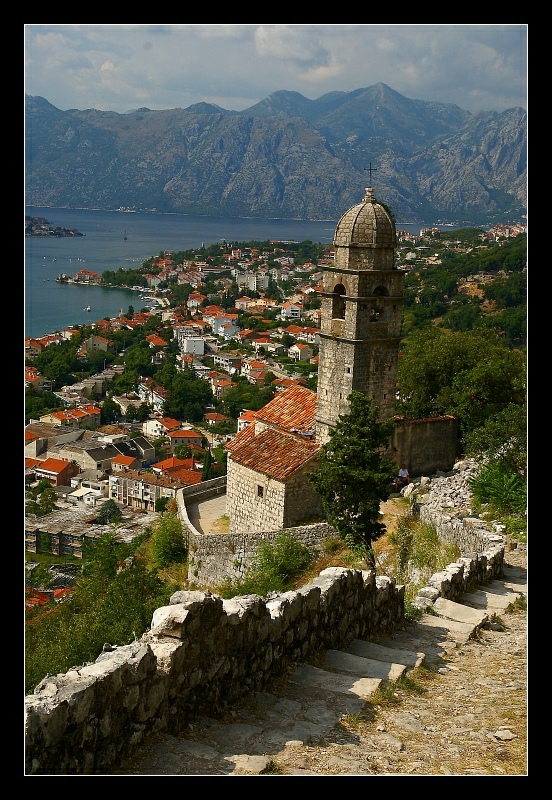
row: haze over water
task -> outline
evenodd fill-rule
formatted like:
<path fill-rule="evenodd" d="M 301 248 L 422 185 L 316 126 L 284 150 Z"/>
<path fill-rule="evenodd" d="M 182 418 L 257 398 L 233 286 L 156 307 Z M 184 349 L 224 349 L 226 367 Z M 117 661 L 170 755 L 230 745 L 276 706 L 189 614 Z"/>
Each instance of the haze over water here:
<path fill-rule="evenodd" d="M 117 316 L 121 308 L 125 313 L 130 304 L 137 310 L 143 307 L 135 291 L 56 283 L 56 278 L 63 273 L 72 277 L 83 268 L 100 274 L 107 270 L 139 268 L 143 261 L 165 250 L 182 251 L 218 243 L 276 240 L 283 241 L 309 241 L 331 245 L 337 221 L 311 221 L 280 219 L 262 219 L 169 214 L 68 209 L 26 206 L 26 216 L 45 218 L 52 226 L 76 229 L 85 236 L 73 237 L 25 237 L 25 336 L 38 337 L 61 330 L 71 325 L 93 324 L 105 317 Z M 424 225 L 397 224 L 399 228 L 418 233 Z"/>

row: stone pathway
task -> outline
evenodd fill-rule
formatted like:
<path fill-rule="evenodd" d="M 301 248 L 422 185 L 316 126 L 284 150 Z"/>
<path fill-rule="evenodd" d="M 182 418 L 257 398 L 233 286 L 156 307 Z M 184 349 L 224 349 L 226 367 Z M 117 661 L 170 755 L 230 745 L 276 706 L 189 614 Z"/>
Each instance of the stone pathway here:
<path fill-rule="evenodd" d="M 297 775 L 479 775 L 526 774 L 526 611 L 505 612 L 517 598 L 526 598 L 526 566 L 524 554 L 509 553 L 503 578 L 464 595 L 462 604 L 438 599 L 433 611 L 388 639 L 382 637 L 376 642 L 354 641 L 346 651 L 327 651 L 319 664 L 299 664 L 272 693 L 255 693 L 249 701 L 231 709 L 223 719 L 203 718 L 196 720 L 180 738 L 164 734 L 141 748 L 128 762 L 110 771 L 110 775 Z"/>

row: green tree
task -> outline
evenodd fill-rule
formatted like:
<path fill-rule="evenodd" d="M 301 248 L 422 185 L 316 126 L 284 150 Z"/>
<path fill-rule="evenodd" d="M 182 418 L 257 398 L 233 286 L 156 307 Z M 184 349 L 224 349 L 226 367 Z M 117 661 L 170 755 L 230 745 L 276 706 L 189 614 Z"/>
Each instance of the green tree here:
<path fill-rule="evenodd" d="M 110 396 L 102 403 L 100 415 L 101 424 L 108 424 L 116 422 L 121 418 L 122 412 L 120 407 Z"/>
<path fill-rule="evenodd" d="M 527 460 L 527 420 L 526 407 L 518 404 L 510 404 L 486 421 L 484 425 L 466 434 L 465 447 L 466 455 L 470 457 L 477 457 L 484 454 L 494 460 L 502 463 L 504 471 L 515 473 L 521 476 L 526 476 Z"/>
<path fill-rule="evenodd" d="M 241 377 L 236 381 L 236 386 L 230 389 L 224 394 L 223 401 L 224 412 L 230 417 L 237 419 L 244 409 L 258 410 L 268 403 L 274 397 L 275 389 L 270 385 L 250 384 L 245 377 Z"/>
<path fill-rule="evenodd" d="M 162 513 L 167 510 L 167 506 L 169 502 L 169 497 L 158 497 L 155 502 L 155 511 L 158 513 Z"/>
<path fill-rule="evenodd" d="M 113 499 L 109 499 L 101 506 L 95 521 L 100 525 L 104 525 L 117 522 L 122 518 L 122 512 Z"/>
<path fill-rule="evenodd" d="M 26 513 L 35 515 L 41 517 L 46 515 L 52 512 L 56 506 L 57 497 L 57 493 L 51 486 L 48 480 L 44 479 L 38 483 L 36 487 L 30 488 L 27 492 Z"/>
<path fill-rule="evenodd" d="M 328 522 L 336 528 L 340 537 L 348 547 L 366 561 L 371 568 L 376 568 L 372 545 L 385 531 L 385 526 L 379 520 L 380 504 L 389 498 L 391 483 L 396 471 L 396 464 L 381 456 L 381 451 L 387 447 L 393 432 L 394 421 L 379 422 L 379 411 L 370 398 L 354 390 L 349 396 L 349 414 L 340 416 L 328 442 L 321 448 L 319 466 L 309 476 L 310 483 L 320 496 L 324 513 Z"/>
<path fill-rule="evenodd" d="M 210 448 L 208 448 L 205 454 L 202 472 L 201 479 L 203 481 L 209 480 L 211 476 L 212 464 L 212 457 Z"/>
<path fill-rule="evenodd" d="M 213 448 L 213 452 L 215 461 L 212 471 L 213 473 L 213 477 L 218 477 L 227 474 L 227 463 L 228 453 L 225 447 L 221 446 L 216 446 L 218 447 Z"/>
<path fill-rule="evenodd" d="M 171 392 L 164 404 L 164 414 L 179 420 L 187 420 L 191 422 L 198 422 L 203 419 L 205 407 L 213 402 L 213 394 L 210 386 L 206 381 L 199 377 L 193 369 L 187 369 L 183 372 L 164 369 L 163 376 L 169 374 L 173 375 L 166 387 Z"/>
<path fill-rule="evenodd" d="M 45 675 L 67 672 L 72 666 L 94 661 L 102 650 L 103 644 L 125 645 L 140 637 L 149 625 L 155 609 L 167 604 L 174 587 L 164 584 L 154 572 L 148 572 L 143 564 L 133 556 L 133 544 L 117 543 L 114 528 L 94 542 L 87 542 L 84 547 L 83 571 L 72 590 L 72 599 L 51 608 L 51 613 L 31 612 L 26 613 L 25 658 L 25 692 L 30 693 Z"/>
<path fill-rule="evenodd" d="M 155 569 L 164 568 L 175 562 L 186 560 L 187 552 L 183 536 L 182 525 L 176 512 L 166 511 L 156 520 L 152 526 L 151 548 L 148 567 Z"/>
<path fill-rule="evenodd" d="M 117 541 L 115 523 L 94 542 L 83 542 L 83 567 L 79 585 L 82 590 L 96 587 L 103 591 L 107 590 L 107 584 L 116 574 L 118 563 L 127 555 L 128 549 Z"/>
<path fill-rule="evenodd" d="M 288 349 L 296 343 L 296 339 L 288 333 L 284 333 L 281 340 L 281 344 L 286 348 L 286 351 Z"/>
<path fill-rule="evenodd" d="M 25 389 L 25 424 L 29 423 L 31 419 L 38 419 L 42 416 L 53 411 L 57 411 L 62 409 L 63 405 L 58 397 L 50 392 L 30 387 Z"/>
<path fill-rule="evenodd" d="M 127 369 L 138 375 L 142 375 L 151 376 L 154 370 L 151 362 L 152 352 L 147 341 L 143 340 L 142 341 L 131 345 L 126 349 L 125 356 L 125 373 Z"/>
<path fill-rule="evenodd" d="M 192 455 L 191 447 L 187 444 L 180 444 L 175 448 L 174 453 L 175 457 L 182 460 L 190 458 Z"/>
<path fill-rule="evenodd" d="M 134 370 L 127 369 L 125 365 L 125 370 L 124 374 L 115 376 L 112 382 L 113 393 L 118 396 L 125 395 L 132 392 L 136 389 L 139 379 L 138 373 Z"/>
<path fill-rule="evenodd" d="M 526 350 L 510 350 L 495 332 L 481 329 L 447 334 L 433 327 L 412 334 L 404 344 L 404 350 L 399 360 L 398 379 L 400 397 L 397 403 L 397 412 L 412 419 L 442 415 L 451 415 L 458 418 L 462 443 L 476 430 L 512 403 L 523 406 L 525 402 L 526 364 Z"/>
<path fill-rule="evenodd" d="M 138 407 L 135 413 L 135 417 L 138 422 L 146 422 L 148 419 L 153 407 L 144 402 L 142 402 Z"/>

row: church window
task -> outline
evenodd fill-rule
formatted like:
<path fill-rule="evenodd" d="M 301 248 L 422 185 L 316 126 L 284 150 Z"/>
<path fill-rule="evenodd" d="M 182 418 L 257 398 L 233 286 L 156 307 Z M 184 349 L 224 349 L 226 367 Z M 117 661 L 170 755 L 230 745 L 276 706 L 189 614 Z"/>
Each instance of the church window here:
<path fill-rule="evenodd" d="M 376 321 L 383 316 L 384 306 L 382 301 L 378 298 L 389 295 L 385 287 L 379 286 L 375 288 L 372 294 L 373 299 L 371 302 L 370 315 L 371 321 Z"/>
<path fill-rule="evenodd" d="M 264 487 L 261 485 L 257 485 L 257 495 L 259 498 L 263 498 L 264 496 Z"/>
<path fill-rule="evenodd" d="M 345 319 L 345 302 L 344 298 L 345 292 L 345 288 L 342 284 L 338 284 L 334 287 L 332 301 L 332 319 Z"/>

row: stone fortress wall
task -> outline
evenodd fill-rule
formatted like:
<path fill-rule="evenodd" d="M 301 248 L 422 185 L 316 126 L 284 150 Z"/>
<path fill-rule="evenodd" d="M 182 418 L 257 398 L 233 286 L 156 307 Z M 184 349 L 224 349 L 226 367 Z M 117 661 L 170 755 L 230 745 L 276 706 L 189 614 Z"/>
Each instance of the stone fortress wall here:
<path fill-rule="evenodd" d="M 333 568 L 323 570 L 308 586 L 266 600 L 254 594 L 225 600 L 207 591 L 177 591 L 168 606 L 155 610 L 150 630 L 132 644 L 111 648 L 107 645 L 96 661 L 55 676 L 47 676 L 25 700 L 26 724 L 26 774 L 100 774 L 130 755 L 152 733 L 163 731 L 176 735 L 201 714 L 213 715 L 251 692 L 265 690 L 294 663 L 308 660 L 321 650 L 346 648 L 354 638 L 367 639 L 381 633 L 391 633 L 404 624 L 404 588 L 388 577 L 355 569 Z M 405 492 L 416 493 L 413 506 L 426 521 L 436 519 L 439 535 L 460 543 L 464 556 L 435 575 L 419 593 L 415 604 L 427 608 L 439 597 L 459 601 L 463 593 L 502 575 L 505 546 L 503 537 L 480 520 L 462 515 L 453 488 L 444 503 L 432 502 L 432 480 L 423 478 L 419 485 L 406 487 Z"/>

